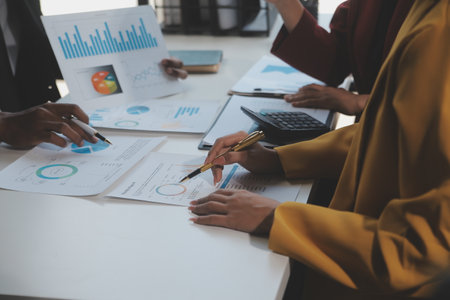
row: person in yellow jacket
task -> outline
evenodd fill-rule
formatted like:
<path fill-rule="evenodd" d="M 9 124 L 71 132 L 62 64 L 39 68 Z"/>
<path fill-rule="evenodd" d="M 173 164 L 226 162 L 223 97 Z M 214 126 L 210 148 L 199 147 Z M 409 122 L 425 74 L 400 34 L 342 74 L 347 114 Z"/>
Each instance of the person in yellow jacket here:
<path fill-rule="evenodd" d="M 282 203 L 242 190 L 220 190 L 204 198 L 192 202 L 189 209 L 197 215 L 191 219 L 194 223 L 227 227 L 248 232 L 269 233 L 269 247 L 302 263 L 307 267 L 306 281 L 303 290 L 305 299 L 393 299 L 428 296 L 439 282 L 439 274 L 450 266 L 450 0 L 416 0 L 380 72 L 360 123 L 336 130 L 313 140 L 285 146 L 270 150 L 256 144 L 246 151 L 231 153 L 214 163 L 220 165 L 238 162 L 250 171 L 260 173 L 284 173 L 287 178 L 340 178 L 329 208 L 292 202 Z M 207 157 L 206 162 L 247 135 L 242 132 L 217 140 Z M 213 168 L 214 181 L 221 180 L 221 168 Z"/>

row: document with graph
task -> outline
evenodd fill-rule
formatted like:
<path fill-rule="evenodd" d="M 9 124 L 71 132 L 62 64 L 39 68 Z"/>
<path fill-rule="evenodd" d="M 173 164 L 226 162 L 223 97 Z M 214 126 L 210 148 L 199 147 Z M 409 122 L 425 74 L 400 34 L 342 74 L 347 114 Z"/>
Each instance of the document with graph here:
<path fill-rule="evenodd" d="M 136 169 L 131 172 L 123 182 L 108 195 L 112 197 L 146 201 L 185 206 L 189 206 L 190 201 L 206 196 L 218 188 L 225 189 L 245 189 L 282 202 L 296 200 L 302 186 L 299 182 L 290 182 L 278 176 L 266 175 L 254 175 L 236 164 L 225 166 L 222 181 L 214 186 L 211 171 L 207 171 L 183 183 L 178 182 L 185 176 L 203 164 L 204 157 L 153 152 L 151 152 Z"/>
<path fill-rule="evenodd" d="M 117 136 L 112 139 L 113 145 L 99 141 L 95 145 L 85 141 L 84 145 L 80 147 L 74 144 L 70 144 L 64 148 L 45 143 L 41 144 L 28 152 L 23 156 L 0 172 L 0 188 L 28 192 L 77 196 L 97 195 L 106 189 L 127 171 L 135 165 L 146 155 L 163 141 L 165 137 L 153 138 L 144 138 L 122 137 Z"/>
<path fill-rule="evenodd" d="M 113 103 L 124 102 L 135 99 L 149 99 L 177 93 L 184 89 L 178 79 L 166 75 L 160 63 L 162 59 L 170 57 L 153 10 L 152 6 L 139 6 L 130 8 L 42 17 L 43 22 L 52 47 L 70 92 L 72 101 L 79 103 L 83 101 L 93 101 L 103 103 Z"/>
<path fill-rule="evenodd" d="M 178 132 L 201 133 L 205 133 L 214 120 L 220 107 L 219 102 L 201 101 L 192 101 L 163 99 L 145 100 L 114 107 L 109 106 L 88 111 L 90 122 L 94 127 L 150 131 Z"/>
<path fill-rule="evenodd" d="M 242 78 L 238 80 L 228 93 L 233 94 L 247 96 L 258 96 L 281 97 L 287 94 L 294 94 L 303 86 L 314 83 L 323 85 L 322 82 L 294 68 L 275 56 L 271 55 L 264 55 L 258 62 L 254 64 Z"/>

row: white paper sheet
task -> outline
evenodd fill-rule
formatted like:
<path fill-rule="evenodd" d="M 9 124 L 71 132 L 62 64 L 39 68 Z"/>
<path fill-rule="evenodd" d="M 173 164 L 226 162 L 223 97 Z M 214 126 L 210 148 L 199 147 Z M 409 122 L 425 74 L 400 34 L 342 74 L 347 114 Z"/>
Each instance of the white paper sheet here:
<path fill-rule="evenodd" d="M 162 203 L 185 206 L 188 206 L 190 201 L 194 200 L 207 195 L 216 189 L 213 185 L 213 180 L 211 171 L 207 171 L 183 183 L 178 183 L 182 178 L 200 166 L 204 162 L 204 157 L 192 156 L 164 153 L 159 153 L 153 152 L 115 189 L 108 196 L 128 199 Z M 245 189 L 277 200 L 281 202 L 288 201 L 295 201 L 300 189 L 300 184 L 292 184 L 283 179 L 272 176 L 261 176 L 252 174 L 241 167 L 237 165 L 225 166 L 223 180 L 216 186 L 220 188 L 231 189 Z"/>
<path fill-rule="evenodd" d="M 146 101 L 136 102 L 116 107 L 107 107 L 94 110 L 88 112 L 91 124 L 95 127 L 111 128 L 118 129 L 139 130 L 173 132 L 203 133 L 210 127 L 216 116 L 220 106 L 218 102 L 198 101 L 168 100 L 148 100 Z"/>
<path fill-rule="evenodd" d="M 247 72 L 231 89 L 232 92 L 247 94 L 265 94 L 269 95 L 276 94 L 293 94 L 297 92 L 300 87 L 313 83 L 322 84 L 322 82 L 299 71 L 284 62 L 280 59 L 272 55 L 265 55 L 255 64 Z"/>
<path fill-rule="evenodd" d="M 111 145 L 100 141 L 96 144 L 91 144 L 87 142 L 81 147 L 70 143 L 65 149 L 49 144 L 42 144 L 29 151 L 23 156 L 0 172 L 0 188 L 29 192 L 78 196 L 96 195 L 102 192 L 138 162 L 166 138 L 152 138 L 114 137 Z"/>
<path fill-rule="evenodd" d="M 74 102 L 87 101 L 108 104 L 121 102 L 125 103 L 130 100 L 155 98 L 179 92 L 184 88 L 178 80 L 166 74 L 160 64 L 160 60 L 169 56 L 160 28 L 156 20 L 154 11 L 151 6 L 139 6 L 137 7 L 112 10 L 42 17 L 43 22 L 52 47 Z"/>
<path fill-rule="evenodd" d="M 283 100 L 272 98 L 249 97 L 233 95 L 224 109 L 214 124 L 203 139 L 203 142 L 207 144 L 212 145 L 217 138 L 241 131 L 252 132 L 256 127 L 255 122 L 241 111 L 240 107 L 244 106 L 256 112 L 267 111 L 290 111 L 288 112 L 300 111 L 304 112 L 315 118 L 325 124 L 329 114 L 329 110 L 320 109 L 296 108 Z"/>

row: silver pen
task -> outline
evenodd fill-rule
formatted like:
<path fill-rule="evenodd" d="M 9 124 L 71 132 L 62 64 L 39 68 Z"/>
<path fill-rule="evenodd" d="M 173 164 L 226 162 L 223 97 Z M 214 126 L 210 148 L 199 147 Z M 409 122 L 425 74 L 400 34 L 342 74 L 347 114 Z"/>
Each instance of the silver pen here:
<path fill-rule="evenodd" d="M 107 143 L 111 145 L 113 144 L 106 138 L 102 135 L 96 130 L 87 124 L 72 116 L 70 119 L 70 120 L 76 124 L 81 128 L 87 133 L 92 136 L 94 136 Z"/>

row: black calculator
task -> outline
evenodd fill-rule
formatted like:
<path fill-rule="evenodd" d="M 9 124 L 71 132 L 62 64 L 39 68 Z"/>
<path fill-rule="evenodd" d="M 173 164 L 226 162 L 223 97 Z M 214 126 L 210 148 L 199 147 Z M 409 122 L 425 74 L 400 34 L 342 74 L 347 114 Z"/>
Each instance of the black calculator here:
<path fill-rule="evenodd" d="M 289 141 L 310 139 L 330 131 L 330 127 L 309 115 L 303 112 L 255 112 L 243 106 L 240 107 L 242 111 L 256 122 L 266 134 L 269 137 L 274 140 L 280 140 Z"/>

